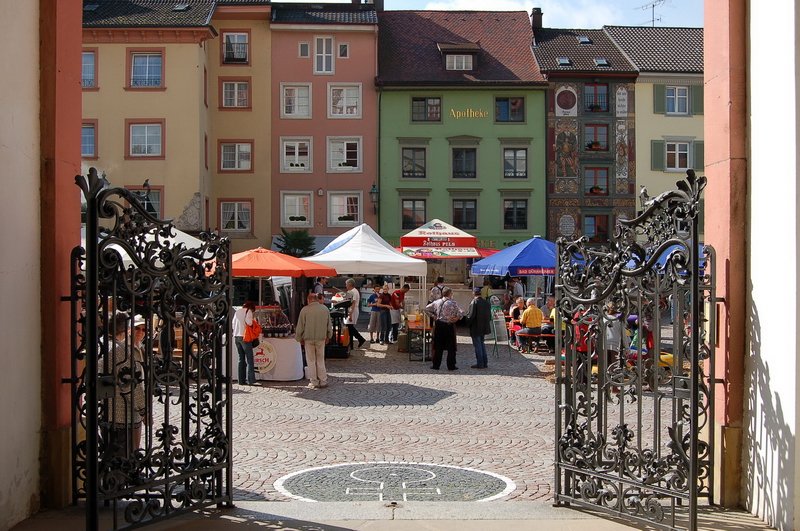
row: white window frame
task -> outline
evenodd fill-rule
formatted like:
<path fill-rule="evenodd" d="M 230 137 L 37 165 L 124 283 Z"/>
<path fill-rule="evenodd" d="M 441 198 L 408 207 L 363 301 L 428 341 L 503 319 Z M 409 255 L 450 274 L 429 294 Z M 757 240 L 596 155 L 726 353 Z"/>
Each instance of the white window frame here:
<path fill-rule="evenodd" d="M 219 221 L 220 231 L 227 233 L 252 234 L 253 223 L 253 205 L 252 201 L 229 201 L 221 200 L 219 204 Z M 233 221 L 239 222 L 241 217 L 240 211 L 242 213 L 247 209 L 248 216 L 246 228 L 226 228 L 223 226 L 224 220 L 223 212 L 224 210 L 224 206 L 230 204 L 235 205 L 234 212 L 234 216 Z M 245 209 L 241 207 L 246 206 L 246 209 Z"/>
<path fill-rule="evenodd" d="M 97 88 L 97 51 L 93 50 L 83 50 L 81 56 L 81 84 L 82 88 Z M 90 66 L 91 73 L 91 83 L 85 83 L 89 78 L 86 77 L 87 69 Z M 92 58 L 91 65 L 88 65 L 85 59 L 90 54 Z"/>
<path fill-rule="evenodd" d="M 311 173 L 313 170 L 313 139 L 310 137 L 280 137 L 281 173 Z M 286 160 L 286 148 L 287 144 L 299 144 L 303 142 L 308 143 L 308 160 L 305 166 L 291 166 L 292 162 L 297 163 L 297 161 Z"/>
<path fill-rule="evenodd" d="M 327 151 L 328 171 L 334 173 L 342 173 L 363 172 L 363 137 L 359 136 L 355 137 L 345 137 L 333 136 L 327 138 Z M 346 151 L 347 148 L 346 143 L 357 143 L 357 167 L 347 166 L 341 166 L 339 160 L 334 158 L 334 153 L 338 151 Z M 342 145 L 340 150 L 338 145 Z"/>
<path fill-rule="evenodd" d="M 341 59 L 345 59 L 350 58 L 350 46 L 348 42 L 338 42 L 336 48 L 336 57 Z M 343 46 L 344 48 L 344 54 L 342 54 Z"/>
<path fill-rule="evenodd" d="M 306 41 L 299 41 L 298 44 L 298 58 L 310 58 L 311 54 L 311 47 L 310 42 Z M 305 45 L 305 55 L 303 52 L 303 48 Z"/>
<path fill-rule="evenodd" d="M 312 88 L 311 83 L 297 83 L 283 82 L 279 85 L 281 86 L 280 117 L 283 119 L 312 119 Z M 286 113 L 286 94 L 287 90 L 293 90 L 297 91 L 299 89 L 305 89 L 307 93 L 308 104 L 307 105 L 308 110 L 307 114 L 293 113 Z"/>
<path fill-rule="evenodd" d="M 245 172 L 252 171 L 253 167 L 252 161 L 253 153 L 253 142 L 222 142 L 220 145 L 220 150 L 219 154 L 220 160 L 219 168 L 221 172 L 233 171 L 238 172 Z M 235 167 L 225 167 L 225 159 L 224 155 L 226 146 L 234 146 Z M 247 165 L 245 168 L 242 164 L 244 160 L 241 155 L 245 153 L 249 155 L 246 157 Z M 247 149 L 243 149 L 246 145 Z"/>
<path fill-rule="evenodd" d="M 451 71 L 471 71 L 474 67 L 474 58 L 472 54 L 446 54 L 446 70 Z"/>
<path fill-rule="evenodd" d="M 328 192 L 327 199 L 327 209 L 328 227 L 350 227 L 359 225 L 363 219 L 363 191 L 354 190 L 352 191 L 342 191 Z M 334 197 L 340 197 L 349 198 L 353 197 L 357 198 L 357 214 L 356 219 L 351 221 L 343 220 L 341 221 L 334 218 L 333 201 Z"/>
<path fill-rule="evenodd" d="M 333 75 L 335 72 L 335 66 L 334 53 L 335 41 L 333 36 L 327 35 L 314 36 L 314 58 L 313 73 L 319 75 Z M 325 69 L 325 58 L 329 56 L 330 62 L 330 69 Z M 330 52 L 325 52 L 325 41 L 330 41 Z M 323 69 L 318 69 L 318 61 L 320 57 L 323 61 Z M 323 44 L 323 49 L 319 50 L 321 40 Z"/>
<path fill-rule="evenodd" d="M 689 115 L 689 86 L 683 86 L 671 85 L 665 87 L 665 113 L 669 115 Z M 672 111 L 669 110 L 670 102 L 672 102 L 674 107 Z M 683 108 L 681 111 L 680 104 L 683 103 Z"/>
<path fill-rule="evenodd" d="M 683 172 L 693 167 L 692 153 L 693 151 L 693 143 L 691 140 L 681 139 L 665 139 L 664 168 L 666 172 Z M 679 148 L 679 146 L 685 146 L 686 162 L 686 166 L 684 167 L 679 165 L 679 157 L 682 152 Z M 668 161 L 670 153 L 674 153 L 676 165 L 670 167 Z"/>
<path fill-rule="evenodd" d="M 249 98 L 250 88 L 250 82 L 246 81 L 222 81 L 222 104 L 223 108 L 249 108 L 250 106 Z M 226 86 L 230 85 L 233 85 L 234 105 L 226 105 Z M 243 84 L 244 88 L 244 99 L 243 104 L 239 101 Z"/>
<path fill-rule="evenodd" d="M 529 178 L 529 148 L 524 146 L 504 145 L 502 147 L 502 174 L 504 179 L 519 180 L 523 180 Z M 515 174 L 517 170 L 517 165 L 520 161 L 516 154 L 517 151 L 525 151 L 525 167 L 523 176 L 514 175 L 510 176 L 506 174 L 506 164 L 507 158 L 505 153 L 510 150 L 515 151 L 513 159 L 515 164 L 514 169 Z"/>
<path fill-rule="evenodd" d="M 131 53 L 130 68 L 131 66 L 130 77 L 130 87 L 135 88 L 159 88 L 164 86 L 164 80 L 162 76 L 164 73 L 164 54 L 159 51 L 137 51 Z M 144 78 L 140 78 L 136 80 L 135 75 L 137 58 L 142 59 L 146 59 L 144 67 L 146 72 Z M 150 59 L 155 57 L 159 58 L 159 65 L 157 69 L 157 77 L 152 77 L 152 67 Z M 158 83 L 153 83 L 152 80 L 158 80 Z"/>
<path fill-rule="evenodd" d="M 313 227 L 314 200 L 312 191 L 294 191 L 288 190 L 280 192 L 281 210 L 281 227 Z M 291 198 L 300 199 L 307 196 L 308 202 L 308 210 L 305 221 L 295 220 L 290 220 L 289 217 L 295 214 L 287 206 L 287 200 Z"/>
<path fill-rule="evenodd" d="M 136 123 L 128 125 L 130 126 L 129 135 L 129 156 L 146 158 L 151 157 L 161 157 L 163 153 L 163 128 L 161 123 Z M 145 128 L 143 133 L 145 139 L 144 148 L 144 152 L 135 153 L 134 146 L 135 128 Z M 149 143 L 150 135 L 155 135 L 155 133 L 149 131 L 149 128 L 158 128 L 158 152 L 148 152 L 150 145 Z M 138 137 L 142 135 L 142 133 L 138 133 Z"/>
<path fill-rule="evenodd" d="M 81 158 L 98 158 L 97 149 L 97 127 L 95 123 L 82 123 L 81 128 Z M 91 129 L 92 133 L 92 153 L 85 153 L 83 148 L 84 148 L 83 135 L 84 129 Z"/>
<path fill-rule="evenodd" d="M 328 83 L 328 118 L 335 119 L 360 119 L 362 115 L 363 100 L 361 83 Z M 342 99 L 344 103 L 341 107 L 341 112 L 335 112 L 334 105 L 334 91 L 342 91 L 343 95 Z M 354 107 L 350 100 L 353 96 L 354 88 L 356 93 Z"/>

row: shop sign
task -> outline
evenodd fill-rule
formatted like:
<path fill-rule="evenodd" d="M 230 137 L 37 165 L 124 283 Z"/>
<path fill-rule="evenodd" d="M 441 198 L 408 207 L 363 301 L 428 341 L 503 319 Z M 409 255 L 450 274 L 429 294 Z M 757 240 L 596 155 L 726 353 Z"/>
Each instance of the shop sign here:
<path fill-rule="evenodd" d="M 489 112 L 485 110 L 481 109 L 466 108 L 464 109 L 454 109 L 450 108 L 450 116 L 456 120 L 463 119 L 481 119 L 489 117 Z"/>

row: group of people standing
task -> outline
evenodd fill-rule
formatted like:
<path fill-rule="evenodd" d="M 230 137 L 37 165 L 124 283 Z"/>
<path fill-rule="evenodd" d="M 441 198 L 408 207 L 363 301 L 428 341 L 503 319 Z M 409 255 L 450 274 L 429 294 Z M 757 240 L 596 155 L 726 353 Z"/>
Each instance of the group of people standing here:
<path fill-rule="evenodd" d="M 370 343 L 375 341 L 374 333 L 378 333 L 378 341 L 380 345 L 396 343 L 399 335 L 399 327 L 401 320 L 401 311 L 404 305 L 406 293 L 410 290 L 410 286 L 406 284 L 391 293 L 388 285 L 376 284 L 372 287 L 374 291 L 367 300 L 367 304 L 370 308 L 370 317 L 368 328 L 370 335 Z"/>
<path fill-rule="evenodd" d="M 456 337 L 456 324 L 462 322 L 468 327 L 476 355 L 476 363 L 470 368 L 479 369 L 488 369 L 488 357 L 485 344 L 485 336 L 490 333 L 491 319 L 491 306 L 487 297 L 483 295 L 483 289 L 478 287 L 473 289 L 473 297 L 466 312 L 460 308 L 457 302 L 452 299 L 452 289 L 444 286 L 442 277 L 438 277 L 430 293 L 430 301 L 424 312 L 433 320 L 433 343 L 432 370 L 440 370 L 444 350 L 447 351 L 446 365 L 448 370 L 457 370 L 456 361 L 457 342 Z"/>

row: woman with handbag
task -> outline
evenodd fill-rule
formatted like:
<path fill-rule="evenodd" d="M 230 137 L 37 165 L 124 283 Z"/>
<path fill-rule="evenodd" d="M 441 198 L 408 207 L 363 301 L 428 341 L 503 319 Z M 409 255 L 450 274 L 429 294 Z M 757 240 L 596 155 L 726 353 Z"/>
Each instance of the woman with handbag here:
<path fill-rule="evenodd" d="M 239 385 L 255 385 L 254 355 L 253 349 L 257 342 L 260 335 L 260 326 L 254 316 L 255 304 L 252 300 L 248 300 L 234 313 L 233 320 L 233 333 L 238 354 L 238 381 Z M 253 338 L 256 327 L 258 334 Z"/>

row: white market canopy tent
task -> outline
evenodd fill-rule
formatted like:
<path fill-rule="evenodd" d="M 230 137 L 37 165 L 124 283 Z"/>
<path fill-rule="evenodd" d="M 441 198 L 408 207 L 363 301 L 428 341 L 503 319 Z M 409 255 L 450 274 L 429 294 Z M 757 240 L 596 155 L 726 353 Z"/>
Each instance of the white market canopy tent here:
<path fill-rule="evenodd" d="M 433 219 L 400 238 L 401 249 L 404 254 L 417 258 L 441 259 L 456 258 L 480 258 L 481 256 L 477 249 L 477 238 L 464 231 L 437 219 Z"/>
<path fill-rule="evenodd" d="M 384 240 L 368 225 L 364 223 L 342 234 L 330 243 L 318 253 L 309 258 L 315 262 L 333 267 L 339 274 L 377 274 L 426 277 L 427 271 L 427 265 L 425 261 L 408 257 L 398 251 Z"/>

